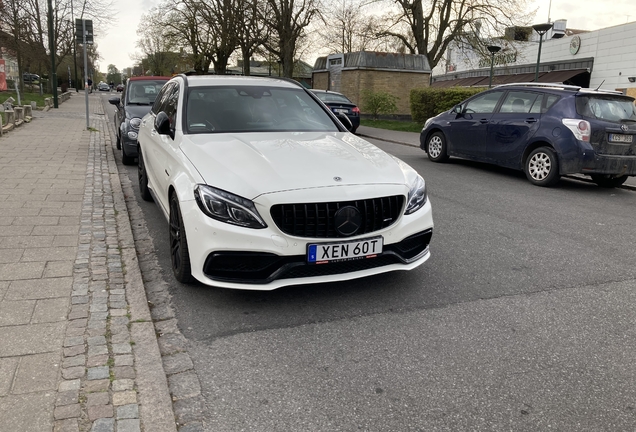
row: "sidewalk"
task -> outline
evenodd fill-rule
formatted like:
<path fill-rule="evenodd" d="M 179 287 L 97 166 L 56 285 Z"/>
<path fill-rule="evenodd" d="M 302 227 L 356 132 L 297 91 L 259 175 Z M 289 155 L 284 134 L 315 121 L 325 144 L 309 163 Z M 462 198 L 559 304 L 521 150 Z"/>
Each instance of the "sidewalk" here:
<path fill-rule="evenodd" d="M 364 126 L 360 126 L 357 131 L 357 134 L 363 137 L 377 139 L 390 142 L 418 147 L 420 146 L 419 133 L 410 132 L 392 131 Z M 636 191 L 636 177 L 632 176 L 620 187 L 622 188 Z M 580 180 L 591 182 L 590 176 L 575 174 L 573 175 L 566 176 Z M 422 156 L 426 155 L 422 150 Z"/>
<path fill-rule="evenodd" d="M 90 130 L 86 130 L 84 93 L 77 93 L 56 109 L 35 112 L 33 121 L 0 138 L 0 275 L 0 429 L 14 432 L 137 431 L 176 431 L 172 406 L 137 261 L 130 225 L 104 114 L 96 95 L 90 95 Z"/>

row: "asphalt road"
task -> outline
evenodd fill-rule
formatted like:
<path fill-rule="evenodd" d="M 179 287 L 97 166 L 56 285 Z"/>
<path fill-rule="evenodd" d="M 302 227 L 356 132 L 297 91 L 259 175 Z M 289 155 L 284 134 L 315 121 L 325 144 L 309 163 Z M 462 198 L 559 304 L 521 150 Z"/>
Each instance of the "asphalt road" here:
<path fill-rule="evenodd" d="M 566 178 L 550 189 L 532 186 L 521 173 L 455 159 L 446 164 L 432 164 L 418 148 L 373 141 L 378 146 L 404 160 L 420 172 L 426 180 L 435 220 L 431 259 L 418 269 L 341 283 L 285 288 L 272 292 L 235 291 L 179 284 L 172 278 L 167 250 L 167 223 L 154 204 L 139 200 L 166 280 L 170 284 L 176 315 L 204 391 L 206 428 L 210 431 L 365 431 L 632 430 L 636 429 L 636 265 L 636 192 L 620 189 L 604 190 L 590 183 Z M 132 181 L 136 183 L 136 167 L 126 168 Z"/>

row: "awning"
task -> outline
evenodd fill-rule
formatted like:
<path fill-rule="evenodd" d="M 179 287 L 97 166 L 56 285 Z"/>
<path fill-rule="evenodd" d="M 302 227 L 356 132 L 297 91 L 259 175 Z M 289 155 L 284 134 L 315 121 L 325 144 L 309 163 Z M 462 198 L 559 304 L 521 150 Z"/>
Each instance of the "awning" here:
<path fill-rule="evenodd" d="M 572 70 L 561 70 L 548 72 L 539 77 L 539 82 L 550 83 L 562 83 L 582 73 L 588 73 L 587 69 L 576 69 Z"/>

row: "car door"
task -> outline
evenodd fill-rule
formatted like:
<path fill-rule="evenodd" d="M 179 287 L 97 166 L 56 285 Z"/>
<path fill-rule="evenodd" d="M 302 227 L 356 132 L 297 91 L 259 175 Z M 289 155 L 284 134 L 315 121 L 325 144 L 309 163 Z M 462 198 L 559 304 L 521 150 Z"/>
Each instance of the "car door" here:
<path fill-rule="evenodd" d="M 488 124 L 500 101 L 503 91 L 489 91 L 472 98 L 460 105 L 454 119 L 449 121 L 450 125 L 448 129 L 449 135 L 449 152 L 454 155 L 479 160 L 483 158 L 482 154 L 486 139 Z"/>
<path fill-rule="evenodd" d="M 141 149 L 143 153 L 143 158 L 149 183 L 163 210 L 167 212 L 167 202 L 166 193 L 162 192 L 163 171 L 162 164 L 162 149 L 166 136 L 159 134 L 155 127 L 154 122 L 158 113 L 164 110 L 174 85 L 173 83 L 168 83 L 162 89 L 156 99 L 151 110 L 151 116 L 145 117 L 142 126 L 144 133 Z"/>
<path fill-rule="evenodd" d="M 484 148 L 485 159 L 489 162 L 499 165 L 517 169 L 521 168 L 521 159 L 528 142 L 539 128 L 541 117 L 541 108 L 544 95 L 540 92 L 514 90 L 507 92 L 497 112 L 493 114 L 488 125 L 486 142 Z"/>

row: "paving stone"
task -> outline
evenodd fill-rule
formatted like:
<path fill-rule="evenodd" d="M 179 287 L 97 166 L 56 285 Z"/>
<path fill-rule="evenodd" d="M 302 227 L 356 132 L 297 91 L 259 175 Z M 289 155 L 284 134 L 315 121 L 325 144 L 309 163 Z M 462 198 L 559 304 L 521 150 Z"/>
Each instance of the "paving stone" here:
<path fill-rule="evenodd" d="M 113 380 L 111 388 L 112 388 L 113 392 L 119 392 L 128 390 L 132 390 L 134 386 L 134 380 L 130 379 L 115 379 L 117 380 Z"/>
<path fill-rule="evenodd" d="M 76 355 L 78 356 L 64 358 L 63 363 L 63 368 L 68 368 L 76 366 L 85 366 L 86 362 L 86 356 L 84 355 Z"/>
<path fill-rule="evenodd" d="M 168 383 L 170 392 L 175 400 L 194 397 L 200 395 L 201 393 L 200 383 L 197 376 L 194 372 L 186 372 L 184 373 L 172 375 L 168 377 Z"/>
<path fill-rule="evenodd" d="M 154 324 L 156 332 L 163 337 L 164 334 L 179 333 L 176 319 L 166 320 L 167 321 L 155 322 Z"/>
<path fill-rule="evenodd" d="M 134 362 L 134 358 L 133 355 L 116 355 L 115 358 L 115 366 L 133 366 Z"/>
<path fill-rule="evenodd" d="M 126 309 L 111 309 L 110 311 L 110 315 L 114 317 L 123 317 L 127 316 L 128 312 Z"/>
<path fill-rule="evenodd" d="M 66 325 L 65 322 L 55 322 L 57 323 L 35 324 L 2 327 L 2 331 L 0 331 L 0 358 L 58 351 L 63 343 L 63 337 Z"/>
<path fill-rule="evenodd" d="M 87 400 L 86 404 L 89 408 L 91 406 L 102 405 L 108 405 L 110 402 L 110 396 L 108 392 L 99 392 L 95 393 L 91 393 L 87 395 Z"/>
<path fill-rule="evenodd" d="M 89 337 L 87 340 L 89 347 L 92 346 L 106 345 L 106 338 L 103 336 L 98 336 L 94 337 Z"/>
<path fill-rule="evenodd" d="M 111 320 L 111 325 L 118 325 L 116 326 L 124 325 L 124 326 L 128 325 L 130 321 L 128 317 L 127 316 L 124 316 L 120 317 L 112 317 Z"/>
<path fill-rule="evenodd" d="M 110 379 L 104 379 L 103 380 L 87 381 L 85 382 L 84 389 L 85 393 L 102 392 L 108 390 L 110 385 Z"/>
<path fill-rule="evenodd" d="M 107 346 L 103 345 L 98 345 L 100 346 L 93 346 L 88 348 L 88 355 L 89 357 L 93 357 L 101 355 L 108 354 L 108 350 Z"/>
<path fill-rule="evenodd" d="M 97 304 L 93 303 L 89 308 L 90 312 L 104 312 L 108 310 L 108 308 L 106 304 Z"/>
<path fill-rule="evenodd" d="M 36 301 L 34 300 L 23 300 L 19 301 L 6 301 L 0 302 L 0 326 L 18 325 L 27 324 L 30 322 L 35 307 Z"/>
<path fill-rule="evenodd" d="M 71 357 L 86 353 L 85 352 L 85 347 L 82 345 L 72 347 L 68 348 L 64 348 L 64 356 L 67 357 Z"/>
<path fill-rule="evenodd" d="M 156 306 L 151 309 L 151 316 L 154 321 L 161 321 L 171 319 L 175 317 L 174 312 L 170 304 L 165 303 Z"/>
<path fill-rule="evenodd" d="M 162 357 L 163 367 L 166 374 L 170 375 L 172 374 L 184 372 L 188 370 L 193 369 L 193 364 L 188 354 L 186 353 L 177 353 L 177 354 Z"/>
<path fill-rule="evenodd" d="M 110 300 L 109 305 L 110 307 L 115 309 L 118 310 L 126 310 L 127 305 L 126 301 L 116 301 Z"/>
<path fill-rule="evenodd" d="M 124 405 L 117 407 L 116 412 L 116 419 L 134 419 L 139 418 L 139 407 L 135 402 L 130 404 Z"/>
<path fill-rule="evenodd" d="M 85 304 L 89 303 L 89 296 L 87 295 L 73 295 L 71 298 L 71 302 L 73 305 L 78 304 Z"/>
<path fill-rule="evenodd" d="M 72 419 L 67 419 L 63 420 L 55 421 L 54 425 L 53 432 L 79 432 L 78 420 L 74 418 Z"/>
<path fill-rule="evenodd" d="M 57 278 L 33 279 L 42 276 L 34 274 L 27 280 L 12 281 L 6 294 L 4 300 L 16 300 L 33 299 L 54 298 L 68 296 L 71 290 L 73 278 Z M 0 280 L 4 279 L 0 276 Z"/>
<path fill-rule="evenodd" d="M 115 432 L 115 418 L 98 418 L 93 424 L 90 432 Z"/>
<path fill-rule="evenodd" d="M 84 337 L 82 336 L 75 336 L 71 337 L 65 338 L 64 343 L 64 347 L 72 347 L 76 346 L 81 345 L 83 346 L 84 342 Z"/>
<path fill-rule="evenodd" d="M 46 353 L 22 357 L 17 371 L 15 377 L 12 390 L 12 394 L 20 394 L 48 390 L 55 390 L 58 384 L 58 374 L 60 359 L 59 353 Z"/>
<path fill-rule="evenodd" d="M 115 366 L 114 368 L 114 372 L 116 379 L 133 379 L 137 376 L 136 375 L 134 368 L 130 366 Z"/>
<path fill-rule="evenodd" d="M 95 405 L 88 407 L 88 416 L 89 420 L 93 421 L 99 418 L 109 418 L 113 417 L 114 411 L 112 405 Z"/>
<path fill-rule="evenodd" d="M 202 420 L 202 415 L 206 410 L 205 400 L 201 395 L 193 397 L 177 400 L 173 402 L 173 408 L 175 417 L 178 423 L 183 425 L 194 421 L 198 421 Z"/>
<path fill-rule="evenodd" d="M 81 413 L 81 408 L 79 403 L 75 404 L 60 406 L 56 407 L 54 411 L 54 416 L 55 420 L 59 420 L 71 418 L 78 418 Z"/>
<path fill-rule="evenodd" d="M 12 384 L 13 383 L 14 375 L 17 369 L 19 361 L 19 357 L 15 357 L 11 358 L 0 358 L 0 397 L 8 395 Z"/>
<path fill-rule="evenodd" d="M 83 366 L 77 366 L 73 367 L 62 369 L 62 375 L 64 379 L 74 379 L 81 378 L 84 376 L 86 368 Z"/>
<path fill-rule="evenodd" d="M 79 394 L 79 390 L 68 390 L 70 391 L 58 392 L 55 405 L 60 406 L 69 405 L 78 403 Z"/>
<path fill-rule="evenodd" d="M 204 432 L 204 430 L 202 422 L 196 421 L 198 422 L 187 423 L 189 424 L 184 425 L 179 428 L 179 432 Z"/>
<path fill-rule="evenodd" d="M 74 390 L 79 390 L 81 385 L 81 381 L 79 379 L 76 379 L 72 380 L 68 380 L 60 382 L 58 386 L 58 391 L 61 392 L 69 391 Z"/>
<path fill-rule="evenodd" d="M 109 370 L 108 366 L 99 366 L 101 367 L 97 367 L 89 368 L 87 372 L 87 379 L 90 380 L 97 380 L 109 378 Z"/>
<path fill-rule="evenodd" d="M 112 352 L 115 354 L 127 354 L 132 352 L 132 347 L 130 343 L 114 343 L 116 344 L 112 344 Z"/>
<path fill-rule="evenodd" d="M 124 419 L 117 421 L 117 432 L 140 432 L 140 419 Z"/>
<path fill-rule="evenodd" d="M 137 395 L 136 391 L 132 390 L 129 390 L 121 392 L 113 392 L 113 405 L 118 406 L 122 405 L 135 404 L 137 403 Z"/>
<path fill-rule="evenodd" d="M 128 331 L 127 331 L 116 334 L 112 334 L 110 342 L 113 344 L 125 344 L 123 343 L 130 345 L 130 335 Z"/>
<path fill-rule="evenodd" d="M 159 348 L 162 356 L 167 355 L 176 354 L 177 352 L 181 352 L 186 351 L 186 347 L 187 341 L 180 333 L 170 333 L 161 335 L 158 339 Z"/>
<path fill-rule="evenodd" d="M 67 321 L 68 305 L 68 298 L 56 298 L 54 299 L 46 299 L 38 300 L 35 309 L 31 323 L 43 323 L 61 321 Z"/>
<path fill-rule="evenodd" d="M 100 366 L 105 366 L 107 363 L 109 358 L 108 354 L 101 354 L 103 355 L 98 355 L 93 357 L 89 357 L 85 365 L 89 368 Z"/>
<path fill-rule="evenodd" d="M 67 337 L 77 336 L 84 335 L 85 333 L 85 329 L 83 328 L 73 328 L 67 327 L 66 334 Z"/>

